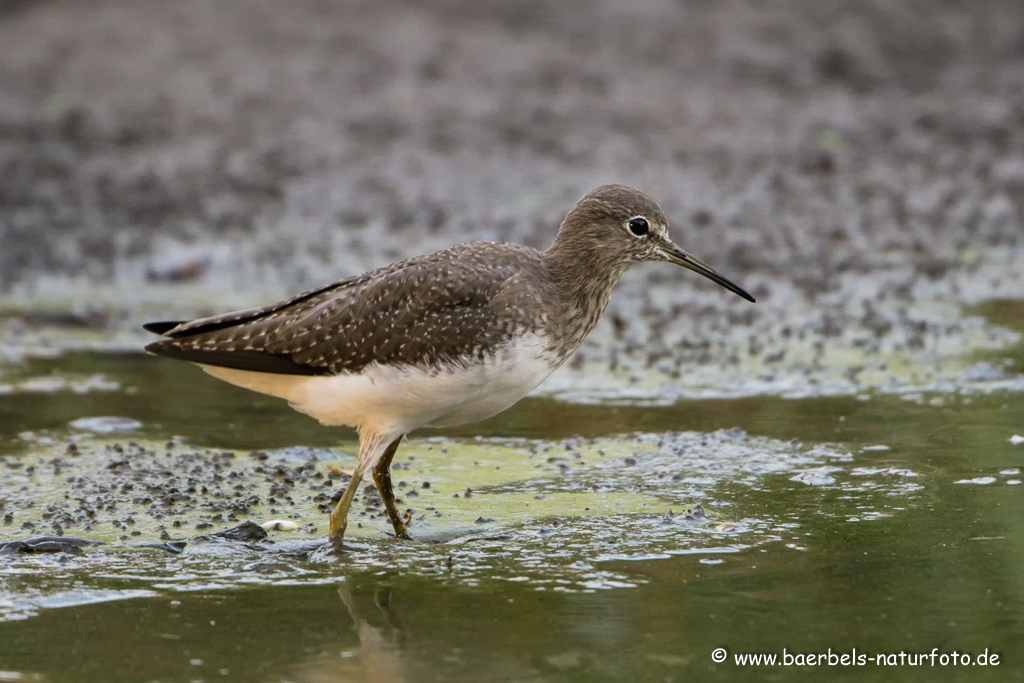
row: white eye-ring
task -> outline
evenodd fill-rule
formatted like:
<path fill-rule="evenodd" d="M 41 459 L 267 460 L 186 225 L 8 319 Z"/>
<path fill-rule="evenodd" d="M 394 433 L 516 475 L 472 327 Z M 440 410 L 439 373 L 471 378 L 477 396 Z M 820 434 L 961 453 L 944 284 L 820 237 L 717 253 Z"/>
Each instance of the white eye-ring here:
<path fill-rule="evenodd" d="M 650 228 L 648 220 L 642 216 L 636 216 L 638 217 L 631 218 L 628 223 L 628 228 L 631 233 L 637 237 L 641 237 L 649 233 Z"/>

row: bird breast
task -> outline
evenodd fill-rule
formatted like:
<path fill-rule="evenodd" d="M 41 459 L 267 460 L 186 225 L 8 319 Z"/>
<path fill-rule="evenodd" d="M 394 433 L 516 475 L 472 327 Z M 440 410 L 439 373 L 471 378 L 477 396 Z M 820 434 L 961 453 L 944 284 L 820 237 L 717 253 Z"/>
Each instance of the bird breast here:
<path fill-rule="evenodd" d="M 515 338 L 484 355 L 483 362 L 434 366 L 369 364 L 359 372 L 322 376 L 273 375 L 213 366 L 201 366 L 212 376 L 247 389 L 286 399 L 297 410 L 313 417 L 325 425 L 346 425 L 359 430 L 402 434 L 421 427 L 448 427 L 486 419 L 513 405 L 540 384 L 558 366 L 545 338 L 535 333 Z"/>

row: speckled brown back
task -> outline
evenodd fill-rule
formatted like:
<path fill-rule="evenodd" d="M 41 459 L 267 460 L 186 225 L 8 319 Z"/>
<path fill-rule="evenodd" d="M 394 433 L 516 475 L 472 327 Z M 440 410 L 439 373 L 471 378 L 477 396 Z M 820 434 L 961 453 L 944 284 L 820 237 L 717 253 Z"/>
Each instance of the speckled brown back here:
<path fill-rule="evenodd" d="M 546 279 L 541 253 L 526 246 L 508 244 L 472 243 L 401 262 L 306 293 L 276 305 L 177 324 L 157 323 L 148 327 L 171 338 L 146 346 L 149 352 L 193 362 L 265 372 L 315 375 L 359 371 L 369 363 L 456 366 L 482 356 L 520 332 L 537 331 L 544 314 L 538 293 Z M 522 285 L 528 279 L 534 286 Z"/>

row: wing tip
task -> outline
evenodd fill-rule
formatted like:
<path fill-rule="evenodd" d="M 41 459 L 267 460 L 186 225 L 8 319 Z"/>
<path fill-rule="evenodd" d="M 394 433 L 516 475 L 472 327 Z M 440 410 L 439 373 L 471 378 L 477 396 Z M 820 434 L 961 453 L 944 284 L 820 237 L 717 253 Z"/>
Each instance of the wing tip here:
<path fill-rule="evenodd" d="M 182 321 L 157 321 L 143 324 L 143 329 L 150 332 L 163 335 L 182 324 Z"/>
<path fill-rule="evenodd" d="M 304 376 L 328 376 L 335 373 L 328 368 L 306 365 L 297 362 L 288 355 L 256 352 L 203 349 L 184 347 L 172 339 L 165 339 L 151 343 L 144 347 L 145 351 L 153 355 L 200 364 L 262 373 Z"/>

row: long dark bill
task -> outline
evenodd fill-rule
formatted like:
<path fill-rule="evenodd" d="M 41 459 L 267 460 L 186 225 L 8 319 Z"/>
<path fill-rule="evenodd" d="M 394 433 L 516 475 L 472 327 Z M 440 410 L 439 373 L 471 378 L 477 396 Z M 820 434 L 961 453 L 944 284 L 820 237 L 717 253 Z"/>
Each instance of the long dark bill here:
<path fill-rule="evenodd" d="M 661 248 L 667 260 L 697 273 L 751 302 L 755 302 L 754 297 L 733 282 L 718 273 L 709 266 L 684 251 L 674 246 Z"/>

